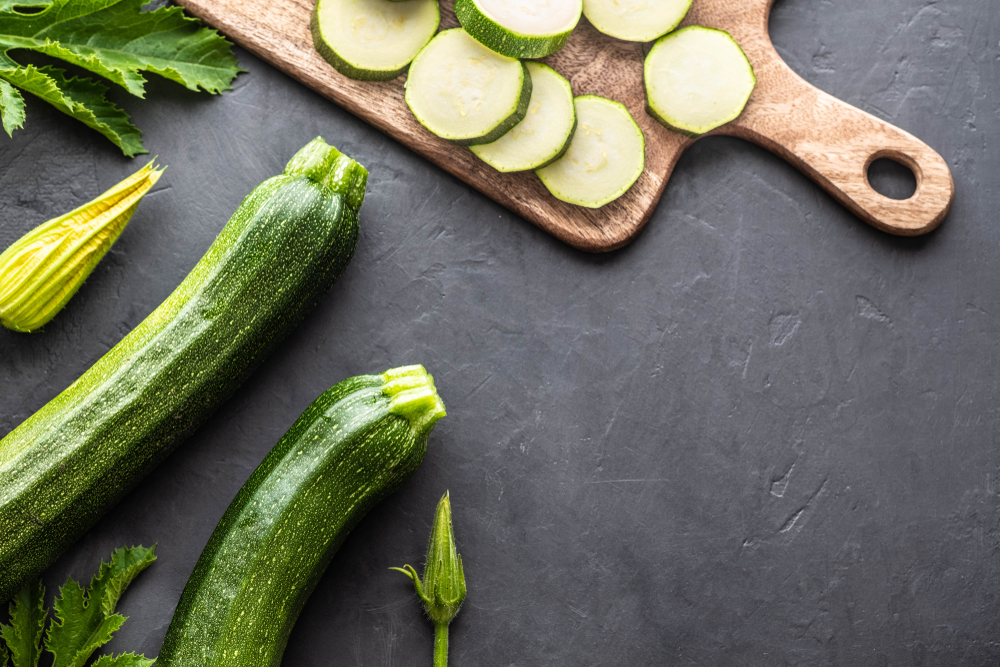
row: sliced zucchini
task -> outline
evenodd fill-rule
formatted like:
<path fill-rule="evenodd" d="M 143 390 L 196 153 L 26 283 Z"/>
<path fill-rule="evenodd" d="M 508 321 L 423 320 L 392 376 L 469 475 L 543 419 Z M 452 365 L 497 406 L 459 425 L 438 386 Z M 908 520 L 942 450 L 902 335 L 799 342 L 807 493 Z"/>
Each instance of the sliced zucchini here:
<path fill-rule="evenodd" d="M 645 141 L 641 130 L 627 109 L 622 104 L 602 97 L 588 95 L 575 98 L 577 126 L 568 150 L 562 158 L 548 166 L 538 169 L 536 173 L 551 194 L 562 201 L 590 208 L 598 208 L 616 199 L 629 190 L 643 172 L 645 164 Z"/>
<path fill-rule="evenodd" d="M 456 144 L 468 146 L 495 142 L 525 117 L 532 88 L 530 73 L 520 61 L 493 52 L 471 37 L 461 27 L 440 32 L 414 59 L 407 77 L 405 99 L 417 120 L 431 132 Z"/>
<path fill-rule="evenodd" d="M 649 114 L 671 129 L 692 137 L 699 136 L 735 119 L 742 113 L 756 85 L 756 79 L 753 68 L 742 49 L 726 31 L 698 26 L 691 26 L 670 34 L 657 41 L 647 56 L 644 65 L 644 76 Z"/>
<path fill-rule="evenodd" d="M 526 62 L 526 66 L 530 74 L 532 83 L 532 93 L 525 118 L 502 137 L 493 143 L 470 147 L 474 154 L 489 165 L 501 172 L 511 172 L 531 170 L 550 164 L 564 155 L 569 146 L 576 124 L 576 116 L 571 86 L 565 78 L 549 66 L 535 62 Z"/>
<path fill-rule="evenodd" d="M 597 30 L 610 36 L 627 41 L 644 42 L 652 41 L 675 29 L 689 11 L 693 0 L 583 0 L 583 13 Z"/>
<path fill-rule="evenodd" d="M 394 79 L 402 74 L 416 55 L 436 33 L 440 22 L 438 0 L 409 0 L 402 2 L 391 0 L 318 0 L 310 20 L 315 49 L 339 72 L 353 79 L 368 81 L 382 81 Z"/>
<path fill-rule="evenodd" d="M 556 52 L 562 48 L 579 21 L 583 7 L 583 0 L 456 0 L 454 7 L 455 14 L 465 30 L 476 39 L 497 53 L 516 58 L 541 58 Z"/>

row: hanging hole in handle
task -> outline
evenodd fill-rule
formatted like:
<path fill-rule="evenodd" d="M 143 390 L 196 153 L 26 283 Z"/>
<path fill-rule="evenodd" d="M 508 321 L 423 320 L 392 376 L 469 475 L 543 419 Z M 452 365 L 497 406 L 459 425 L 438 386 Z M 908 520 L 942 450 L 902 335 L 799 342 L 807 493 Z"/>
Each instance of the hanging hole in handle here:
<path fill-rule="evenodd" d="M 893 151 L 882 151 L 872 156 L 866 167 L 866 176 L 869 186 L 881 195 L 896 200 L 909 200 L 915 195 L 919 185 L 918 171 L 915 163 L 909 156 Z"/>

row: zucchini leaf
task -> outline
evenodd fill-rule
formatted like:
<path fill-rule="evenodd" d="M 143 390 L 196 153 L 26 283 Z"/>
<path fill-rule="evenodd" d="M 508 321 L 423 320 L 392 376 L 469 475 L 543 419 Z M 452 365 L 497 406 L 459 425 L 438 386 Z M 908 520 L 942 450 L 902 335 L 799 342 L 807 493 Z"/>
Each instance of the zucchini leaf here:
<path fill-rule="evenodd" d="M 7 71 L 0 70 L 0 77 L 51 104 L 62 112 L 75 118 L 104 135 L 123 150 L 124 154 L 131 157 L 139 153 L 145 153 L 141 140 L 141 132 L 129 122 L 129 116 L 104 98 L 107 87 L 93 80 L 83 77 L 66 78 L 63 70 L 50 67 L 37 68 L 30 65 L 26 67 Z M 23 101 L 21 117 L 23 123 Z"/>
<path fill-rule="evenodd" d="M 24 110 L 24 101 L 19 91 L 6 81 L 0 79 L 0 121 L 2 121 L 3 129 L 11 136 L 14 129 L 22 128 L 25 117 Z M 1 663 L 0 667 L 4 667 Z"/>
<path fill-rule="evenodd" d="M 133 95 L 143 98 L 146 81 L 141 72 L 152 72 L 195 91 L 202 90 L 215 94 L 231 88 L 230 84 L 240 70 L 228 42 L 215 31 L 184 15 L 180 7 L 164 7 L 149 11 L 141 11 L 147 0 L 0 0 L 0 79 L 38 96 L 105 135 L 129 156 L 144 152 L 138 130 L 128 122 L 128 116 L 105 98 L 106 87 L 88 78 L 66 78 L 60 70 L 48 67 L 22 66 L 10 57 L 10 50 L 23 49 L 38 52 L 78 66 L 119 85 Z M 8 95 L 4 95 L 0 104 L 5 128 L 9 133 L 23 121 L 23 100 L 7 102 Z"/>
<path fill-rule="evenodd" d="M 93 663 L 92 667 L 150 667 L 155 660 L 145 658 L 145 656 L 132 653 L 125 653 L 117 656 L 105 655 L 101 656 Z"/>
<path fill-rule="evenodd" d="M 48 612 L 44 605 L 45 588 L 39 580 L 23 587 L 14 598 L 9 606 L 10 614 L 10 625 L 0 624 L 0 634 L 12 654 L 13 667 L 37 667 L 41 653 L 41 640 Z M 3 655 L 2 664 L 6 665 L 6 651 L 0 650 Z"/>
<path fill-rule="evenodd" d="M 102 563 L 98 574 L 94 577 L 86 590 L 71 578 L 60 589 L 60 595 L 55 601 L 55 616 L 46 634 L 45 641 L 46 648 L 54 654 L 53 667 L 83 667 L 95 650 L 110 640 L 115 632 L 128 618 L 115 612 L 115 606 L 129 583 L 156 559 L 154 553 L 155 547 L 148 547 L 119 548 L 113 555 L 110 563 Z M 143 667 L 137 663 L 131 666 L 127 661 L 122 664 L 126 667 Z"/>

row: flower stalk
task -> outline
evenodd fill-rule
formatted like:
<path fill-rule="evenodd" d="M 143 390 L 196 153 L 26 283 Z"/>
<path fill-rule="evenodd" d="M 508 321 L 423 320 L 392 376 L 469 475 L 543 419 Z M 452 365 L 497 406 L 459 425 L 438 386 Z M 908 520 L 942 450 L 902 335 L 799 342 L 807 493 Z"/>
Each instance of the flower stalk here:
<path fill-rule="evenodd" d="M 17 241 L 0 255 L 0 324 L 10 329 L 23 332 L 35 331 L 52 319 L 77 291 L 120 235 L 129 221 L 143 196 L 154 186 L 163 172 L 151 161 L 145 167 L 90 202 L 64 215 L 42 224 Z"/>
<path fill-rule="evenodd" d="M 466 596 L 466 585 L 461 557 L 458 553 L 453 530 L 449 492 L 446 492 L 439 502 L 435 515 L 422 582 L 414 568 L 408 564 L 400 568 L 389 568 L 406 574 L 413 581 L 417 595 L 423 603 L 427 614 L 435 625 L 434 667 L 447 667 L 449 625 L 459 610 Z"/>

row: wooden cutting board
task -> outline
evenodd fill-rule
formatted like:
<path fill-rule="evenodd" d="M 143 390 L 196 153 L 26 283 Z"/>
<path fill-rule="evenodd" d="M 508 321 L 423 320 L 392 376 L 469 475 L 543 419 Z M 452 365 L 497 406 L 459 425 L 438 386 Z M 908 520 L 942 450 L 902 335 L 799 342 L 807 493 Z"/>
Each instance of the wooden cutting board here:
<path fill-rule="evenodd" d="M 533 173 L 500 174 L 480 161 L 467 149 L 452 145 L 432 135 L 415 121 L 404 102 L 403 78 L 380 83 L 352 81 L 336 72 L 314 50 L 308 23 L 315 0 L 176 0 L 186 9 L 271 64 L 403 143 L 442 168 L 568 244 L 585 251 L 602 252 L 619 248 L 633 239 L 649 219 L 682 152 L 694 141 L 664 128 L 644 112 L 643 45 L 617 40 L 599 33 L 583 18 L 564 49 L 544 60 L 569 79 L 575 94 L 598 94 L 626 104 L 646 136 L 646 170 L 628 194 L 596 211 L 564 203 L 552 197 Z M 820 91 L 793 72 L 773 48 L 766 28 L 773 0 L 696 0 L 683 25 L 701 25 L 728 30 L 747 52 L 758 78 L 758 85 L 742 117 L 712 133 L 742 137 L 763 146 L 788 160 L 864 221 L 888 233 L 910 236 L 926 233 L 937 227 L 948 213 L 955 194 L 950 170 L 939 154 L 912 135 Z M 902 201 L 886 198 L 871 188 L 866 174 L 872 161 L 885 157 L 901 163 L 913 170 L 918 185 L 912 198 Z M 441 0 L 442 29 L 457 26 L 450 0 Z"/>

